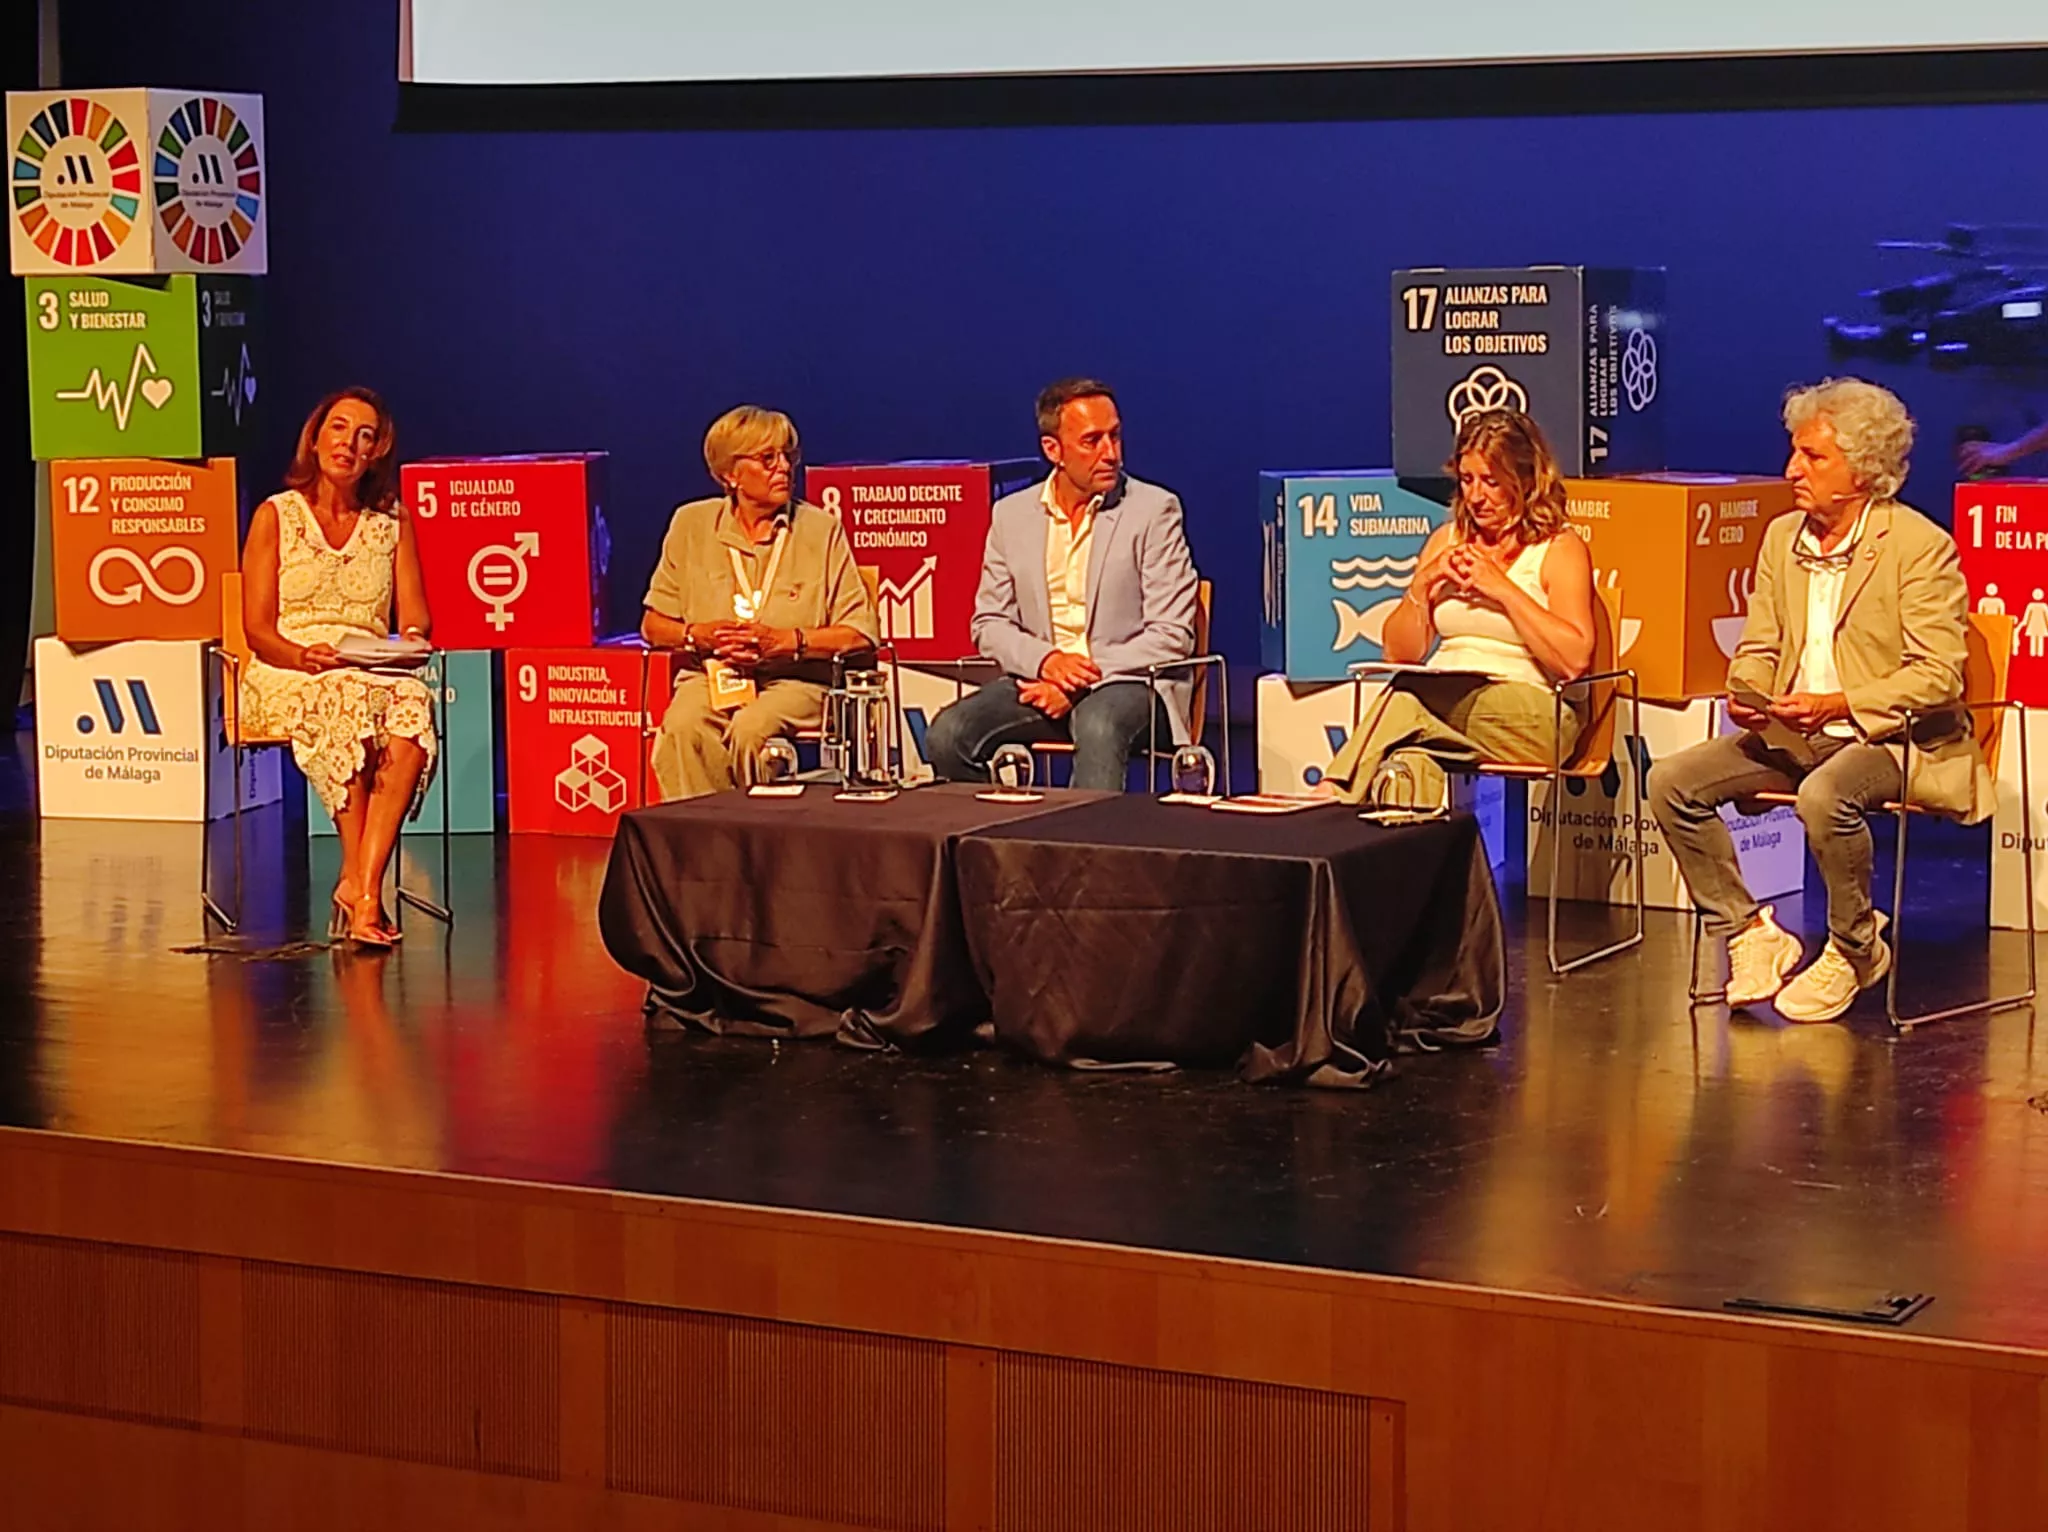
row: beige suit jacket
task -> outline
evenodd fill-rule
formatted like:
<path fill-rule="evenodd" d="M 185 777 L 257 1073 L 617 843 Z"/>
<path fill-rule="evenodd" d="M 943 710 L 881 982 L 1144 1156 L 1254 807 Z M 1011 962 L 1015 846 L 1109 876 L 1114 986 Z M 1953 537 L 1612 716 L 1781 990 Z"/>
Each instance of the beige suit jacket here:
<path fill-rule="evenodd" d="M 1907 710 L 1942 712 L 1915 722 L 1908 799 L 1917 805 L 1975 823 L 1989 817 L 1995 804 L 1995 786 L 1961 709 L 1953 707 L 1963 696 L 1967 638 L 1967 591 L 1956 546 L 1949 533 L 1904 503 L 1874 502 L 1844 586 L 1833 655 L 1858 735 L 1902 755 Z M 1809 577 L 1792 553 L 1804 514 L 1793 511 L 1774 520 L 1761 539 L 1747 619 L 1728 671 L 1728 680 L 1774 696 L 1793 690 L 1806 635 Z"/>

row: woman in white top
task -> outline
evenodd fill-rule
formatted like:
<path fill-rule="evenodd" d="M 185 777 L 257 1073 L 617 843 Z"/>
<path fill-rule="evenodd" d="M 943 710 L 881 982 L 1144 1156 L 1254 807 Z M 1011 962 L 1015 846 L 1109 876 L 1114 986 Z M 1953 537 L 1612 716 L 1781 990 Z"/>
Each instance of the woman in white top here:
<path fill-rule="evenodd" d="M 388 947 L 398 938 L 380 903 L 384 874 L 403 819 L 422 790 L 436 752 L 429 693 L 419 678 L 354 668 L 335 647 L 347 635 L 389 638 L 394 611 L 405 636 L 425 639 L 431 623 L 412 528 L 399 499 L 394 432 L 389 410 L 372 390 L 352 386 L 322 400 L 303 426 L 285 491 L 264 501 L 253 514 L 243 553 L 244 624 L 253 657 L 243 673 L 240 698 L 245 733 L 284 735 L 301 770 L 337 824 L 342 855 L 329 932 L 363 946 Z"/>
<path fill-rule="evenodd" d="M 1566 524 L 1564 485 L 1552 453 L 1537 424 L 1519 412 L 1489 409 L 1464 418 L 1447 470 L 1457 478 L 1450 522 L 1427 540 L 1408 591 L 1383 627 L 1382 650 L 1389 662 L 1426 664 L 1441 675 L 1397 675 L 1333 762 L 1326 778 L 1335 794 L 1355 803 L 1366 798 L 1383 763 L 1398 755 L 1407 778 L 1396 796 L 1425 806 L 1441 800 L 1443 764 L 1488 761 L 1547 766 L 1558 748 L 1569 754 L 1583 720 L 1572 708 L 1564 711 L 1562 741 L 1550 686 L 1584 675 L 1591 665 L 1595 641 L 1593 573 L 1586 545 Z"/>

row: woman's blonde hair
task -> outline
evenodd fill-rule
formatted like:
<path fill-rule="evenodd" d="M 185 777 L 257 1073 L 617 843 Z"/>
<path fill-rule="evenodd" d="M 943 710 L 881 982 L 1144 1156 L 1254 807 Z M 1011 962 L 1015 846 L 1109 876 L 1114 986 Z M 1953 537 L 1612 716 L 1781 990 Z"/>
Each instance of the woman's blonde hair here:
<path fill-rule="evenodd" d="M 1817 384 L 1789 389 L 1782 408 L 1786 431 L 1794 433 L 1816 418 L 1826 419 L 1853 473 L 1874 498 L 1881 501 L 1895 499 L 1907 477 L 1916 423 L 1899 397 L 1881 386 L 1856 378 L 1828 378 Z"/>
<path fill-rule="evenodd" d="M 740 405 L 728 411 L 711 424 L 704 439 L 704 455 L 707 467 L 722 491 L 729 488 L 733 464 L 741 457 L 781 450 L 788 454 L 793 467 L 799 458 L 799 436 L 791 419 L 781 412 L 752 405 Z"/>
<path fill-rule="evenodd" d="M 1537 424 L 1522 412 L 1504 409 L 1489 409 L 1470 413 L 1460 420 L 1456 441 L 1445 470 L 1456 481 L 1463 457 L 1475 453 L 1513 487 L 1519 502 L 1515 531 L 1525 547 L 1543 543 L 1563 529 L 1566 523 L 1566 495 L 1563 480 L 1550 445 Z M 1476 521 L 1459 487 L 1453 491 L 1451 510 L 1460 539 L 1469 539 L 1476 533 Z"/>

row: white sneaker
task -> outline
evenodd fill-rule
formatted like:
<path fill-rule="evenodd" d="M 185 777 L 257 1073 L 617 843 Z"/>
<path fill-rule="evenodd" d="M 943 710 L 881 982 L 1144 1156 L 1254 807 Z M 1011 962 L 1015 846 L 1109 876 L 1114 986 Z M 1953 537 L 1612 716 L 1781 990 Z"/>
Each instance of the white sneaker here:
<path fill-rule="evenodd" d="M 1804 954 L 1800 939 L 1776 925 L 1772 907 L 1764 906 L 1756 921 L 1728 941 L 1729 975 L 1725 1003 L 1732 1009 L 1763 1002 L 1777 994 Z"/>
<path fill-rule="evenodd" d="M 1847 1010 L 1859 992 L 1884 980 L 1894 958 L 1881 933 L 1884 916 L 1878 915 L 1879 927 L 1871 957 L 1861 973 L 1831 936 L 1817 959 L 1781 990 L 1774 1004 L 1779 1014 L 1787 1020 L 1800 1023 L 1821 1023 L 1835 1020 Z"/>

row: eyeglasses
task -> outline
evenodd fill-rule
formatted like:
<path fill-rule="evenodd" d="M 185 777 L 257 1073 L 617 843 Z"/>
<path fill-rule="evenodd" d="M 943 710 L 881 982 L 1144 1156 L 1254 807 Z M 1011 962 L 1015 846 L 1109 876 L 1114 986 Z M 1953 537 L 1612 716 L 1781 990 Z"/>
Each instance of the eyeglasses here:
<path fill-rule="evenodd" d="M 736 454 L 735 461 L 754 461 L 764 468 L 771 468 L 778 464 L 793 468 L 799 463 L 799 456 L 796 452 L 785 449 L 775 449 L 770 451 Z"/>

